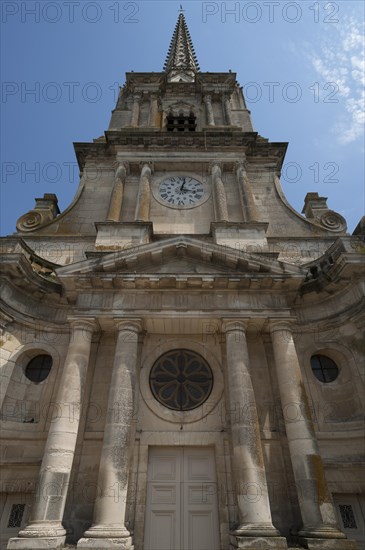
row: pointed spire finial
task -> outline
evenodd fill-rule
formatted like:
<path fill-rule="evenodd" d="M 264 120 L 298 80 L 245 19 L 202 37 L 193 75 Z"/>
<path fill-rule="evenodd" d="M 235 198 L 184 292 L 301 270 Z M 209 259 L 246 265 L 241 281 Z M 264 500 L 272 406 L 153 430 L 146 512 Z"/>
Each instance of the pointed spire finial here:
<path fill-rule="evenodd" d="M 180 4 L 180 10 L 178 19 L 170 45 L 164 67 L 164 71 L 168 72 L 172 70 L 181 70 L 197 72 L 200 70 L 199 67 L 190 35 L 185 18 L 182 6 Z"/>

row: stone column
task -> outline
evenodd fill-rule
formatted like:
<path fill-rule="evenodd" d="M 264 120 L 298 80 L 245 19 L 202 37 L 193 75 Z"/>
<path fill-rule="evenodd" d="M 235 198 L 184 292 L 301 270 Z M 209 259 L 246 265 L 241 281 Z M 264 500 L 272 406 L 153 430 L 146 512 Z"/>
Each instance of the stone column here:
<path fill-rule="evenodd" d="M 118 222 L 120 221 L 120 217 L 122 205 L 124 188 L 128 167 L 128 163 L 123 162 L 118 165 L 115 174 L 114 186 L 112 193 L 107 217 L 107 221 Z"/>
<path fill-rule="evenodd" d="M 138 337 L 142 328 L 139 320 L 117 320 L 118 337 L 116 346 L 112 376 L 109 393 L 107 415 L 99 470 L 98 485 L 98 493 L 95 504 L 93 526 L 84 534 L 84 538 L 79 541 L 78 548 L 111 548 L 128 549 L 132 548 L 132 542 L 130 533 L 125 525 L 125 518 L 129 471 L 131 451 L 130 447 L 134 406 L 134 391 L 137 363 Z"/>
<path fill-rule="evenodd" d="M 213 162 L 211 167 L 213 186 L 214 201 L 216 214 L 216 221 L 228 221 L 228 210 L 227 205 L 226 194 L 222 178 L 221 164 L 218 162 Z"/>
<path fill-rule="evenodd" d="M 346 537 L 338 528 L 335 511 L 325 477 L 323 465 L 317 443 L 308 400 L 302 379 L 301 372 L 290 325 L 279 322 L 271 322 L 270 325 L 280 396 L 289 448 L 301 513 L 303 525 L 299 535 L 310 538 L 333 539 Z M 348 547 L 343 540 L 338 547 L 343 550 Z M 337 548 L 337 546 L 328 545 L 317 548 Z"/>
<path fill-rule="evenodd" d="M 244 221 L 249 222 L 258 221 L 258 215 L 252 192 L 251 185 L 248 178 L 246 170 L 246 160 L 241 160 L 236 165 L 236 171 L 237 181 L 240 193 L 241 202 L 243 211 Z"/>
<path fill-rule="evenodd" d="M 229 96 L 224 96 L 224 109 L 226 120 L 227 125 L 232 125 L 231 107 L 230 98 Z"/>
<path fill-rule="evenodd" d="M 150 189 L 152 169 L 151 171 L 151 163 L 144 162 L 146 163 L 142 163 L 141 174 L 136 208 L 135 215 L 135 221 L 141 221 L 145 222 L 149 221 L 150 211 L 151 189 Z"/>
<path fill-rule="evenodd" d="M 94 320 L 80 320 L 71 320 L 71 337 L 59 385 L 56 401 L 53 405 L 54 414 L 49 430 L 40 471 L 38 487 L 36 498 L 32 508 L 32 517 L 26 528 L 19 533 L 18 538 L 10 539 L 8 549 L 23 549 L 60 548 L 65 540 L 66 532 L 62 525 L 63 516 L 71 470 L 73 462 L 79 425 L 82 401 L 85 385 L 93 332 L 96 327 Z"/>
<path fill-rule="evenodd" d="M 268 546 L 272 548 L 286 548 L 285 539 L 278 537 L 279 533 L 273 526 L 268 495 L 257 410 L 250 372 L 246 335 L 247 321 L 226 321 L 223 327 L 226 337 L 227 368 L 229 395 L 229 409 L 230 413 L 233 451 L 233 469 L 240 522 L 238 527 L 233 534 L 237 537 L 239 548 L 259 548 L 257 537 L 269 537 L 271 545 L 272 537 L 276 537 L 274 546 Z M 260 549 L 269 547 L 260 541 Z"/>
<path fill-rule="evenodd" d="M 208 126 L 214 126 L 215 124 L 213 108 L 212 104 L 211 97 L 210 95 L 205 95 L 204 98 L 205 103 L 206 107 L 206 111 L 207 117 Z"/>
<path fill-rule="evenodd" d="M 150 103 L 149 122 L 149 126 L 156 127 L 158 126 L 157 122 L 158 112 L 158 99 L 156 94 L 151 94 L 150 97 Z"/>
<path fill-rule="evenodd" d="M 141 95 L 137 94 L 133 96 L 132 114 L 131 119 L 131 126 L 134 127 L 138 127 L 139 121 L 140 105 Z"/>

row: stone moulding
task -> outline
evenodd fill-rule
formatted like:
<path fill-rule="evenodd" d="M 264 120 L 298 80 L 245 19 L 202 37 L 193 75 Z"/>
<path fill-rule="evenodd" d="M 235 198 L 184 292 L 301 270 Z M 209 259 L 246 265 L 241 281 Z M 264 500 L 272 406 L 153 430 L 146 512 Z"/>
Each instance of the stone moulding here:
<path fill-rule="evenodd" d="M 248 162 L 251 157 L 262 157 L 275 160 L 277 164 L 277 170 L 280 171 L 288 146 L 287 142 L 270 142 L 260 136 L 255 132 L 243 132 L 239 128 L 215 127 L 214 131 L 208 129 L 204 131 L 191 133 L 176 133 L 151 131 L 150 128 L 134 130 L 123 128 L 119 130 L 109 130 L 105 132 L 106 142 L 83 143 L 79 142 L 74 144 L 75 152 L 81 173 L 83 171 L 88 158 L 99 159 L 115 155 L 114 146 L 129 146 L 132 152 L 135 146 L 139 152 L 141 146 L 155 150 L 160 148 L 164 149 L 169 146 L 173 145 L 177 147 L 195 151 L 199 148 L 207 148 L 224 147 L 246 148 Z"/>

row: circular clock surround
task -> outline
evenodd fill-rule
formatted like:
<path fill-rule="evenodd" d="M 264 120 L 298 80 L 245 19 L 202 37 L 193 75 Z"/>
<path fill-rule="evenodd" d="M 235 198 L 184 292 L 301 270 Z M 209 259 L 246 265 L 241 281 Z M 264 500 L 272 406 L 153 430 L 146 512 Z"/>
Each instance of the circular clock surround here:
<path fill-rule="evenodd" d="M 209 195 L 208 189 L 206 184 L 192 175 L 180 174 L 175 174 L 173 175 L 165 176 L 163 179 L 155 184 L 153 190 L 155 199 L 165 206 L 177 209 L 187 209 L 194 208 L 201 205 L 208 199 Z"/>

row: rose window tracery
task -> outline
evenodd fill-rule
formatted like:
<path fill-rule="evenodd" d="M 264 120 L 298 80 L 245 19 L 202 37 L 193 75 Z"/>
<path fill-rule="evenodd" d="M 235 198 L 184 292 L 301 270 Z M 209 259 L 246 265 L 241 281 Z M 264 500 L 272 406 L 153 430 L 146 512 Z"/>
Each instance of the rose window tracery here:
<path fill-rule="evenodd" d="M 213 374 L 208 364 L 201 356 L 194 352 L 189 350 L 174 350 L 164 354 L 157 360 L 152 368 L 150 375 L 150 387 L 154 396 L 161 404 L 170 409 L 181 411 L 188 411 L 196 408 L 204 403 L 208 398 L 211 392 L 213 384 Z"/>

